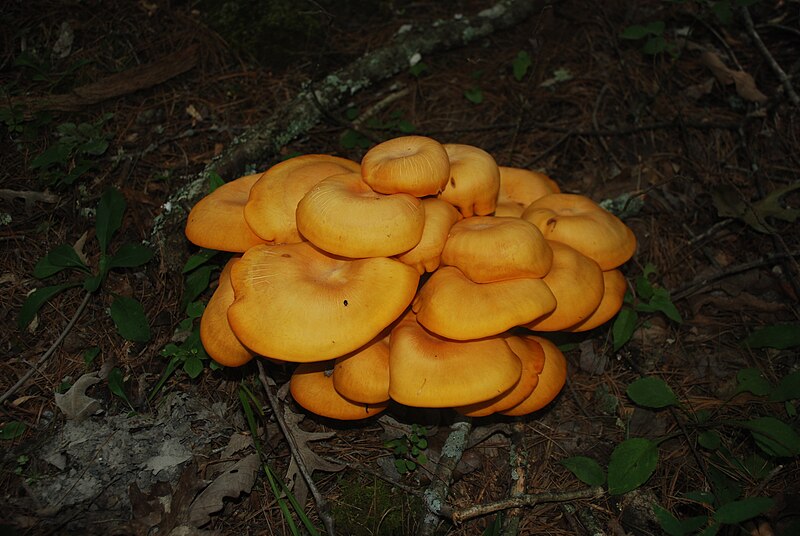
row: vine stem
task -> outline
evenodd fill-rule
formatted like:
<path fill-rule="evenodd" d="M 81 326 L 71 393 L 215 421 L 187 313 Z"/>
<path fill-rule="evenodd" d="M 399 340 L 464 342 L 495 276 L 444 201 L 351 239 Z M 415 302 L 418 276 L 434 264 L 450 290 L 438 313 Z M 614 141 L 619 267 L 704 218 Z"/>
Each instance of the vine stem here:
<path fill-rule="evenodd" d="M 39 368 L 56 350 L 74 326 L 88 304 L 92 294 L 92 292 L 87 291 L 82 301 L 68 323 L 57 338 L 50 347 L 31 368 L 27 373 L 22 376 L 19 380 L 0 397 L 0 406 L 19 389 L 23 385 L 28 381 Z"/>

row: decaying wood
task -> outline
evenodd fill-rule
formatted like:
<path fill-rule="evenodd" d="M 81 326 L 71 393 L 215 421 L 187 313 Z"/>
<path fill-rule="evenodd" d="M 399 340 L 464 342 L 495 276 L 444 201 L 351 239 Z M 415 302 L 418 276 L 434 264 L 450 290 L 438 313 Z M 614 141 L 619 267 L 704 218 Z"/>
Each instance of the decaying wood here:
<path fill-rule="evenodd" d="M 152 241 L 161 250 L 166 267 L 180 266 L 179 256 L 185 249 L 182 226 L 189 209 L 205 193 L 209 178 L 215 173 L 227 181 L 242 175 L 247 164 L 261 163 L 273 156 L 285 145 L 315 125 L 322 119 L 325 110 L 333 109 L 345 99 L 408 68 L 412 61 L 432 53 L 459 47 L 521 22 L 534 12 L 537 3 L 530 0 L 501 0 L 492 7 L 472 16 L 455 16 L 451 19 L 432 21 L 429 25 L 401 29 L 387 45 L 368 53 L 343 68 L 308 86 L 286 105 L 276 105 L 274 114 L 262 122 L 251 127 L 183 187 L 173 194 L 154 224 Z"/>

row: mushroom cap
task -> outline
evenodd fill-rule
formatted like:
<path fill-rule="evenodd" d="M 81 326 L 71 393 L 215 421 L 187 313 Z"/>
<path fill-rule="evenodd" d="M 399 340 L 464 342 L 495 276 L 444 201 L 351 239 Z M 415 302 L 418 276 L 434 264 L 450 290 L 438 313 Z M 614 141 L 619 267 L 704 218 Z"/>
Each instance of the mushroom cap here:
<path fill-rule="evenodd" d="M 618 218 L 598 205 L 590 199 L 584 196 L 573 194 L 556 193 L 544 196 L 533 202 L 524 212 L 522 218 L 538 226 L 545 238 L 567 244 L 596 261 L 603 271 L 614 269 L 628 260 L 634 253 L 636 246 L 636 239 L 631 229 Z"/>
<path fill-rule="evenodd" d="M 450 162 L 443 146 L 438 141 L 422 136 L 403 136 L 386 141 L 371 148 L 362 159 L 361 170 L 364 182 L 377 192 L 385 194 L 405 193 L 420 197 L 438 194 L 444 187 L 449 177 Z"/>
<path fill-rule="evenodd" d="M 419 199 L 408 194 L 397 194 L 385 195 L 374 192 L 356 172 L 329 177 L 316 184 L 299 202 L 296 213 L 297 227 L 304 237 L 318 247 L 330 253 L 353 258 L 376 257 L 387 257 L 408 251 L 419 243 L 424 229 L 425 215 Z"/>
<path fill-rule="evenodd" d="M 604 293 L 602 299 L 598 308 L 583 321 L 570 327 L 567 331 L 578 332 L 588 331 L 595 328 L 603 324 L 615 316 L 622 306 L 627 288 L 627 281 L 620 270 L 613 270 L 602 272 L 604 283 Z"/>
<path fill-rule="evenodd" d="M 389 400 L 389 344 L 388 337 L 384 337 L 373 342 L 352 353 L 336 358 L 333 374 L 333 384 L 338 393 L 351 401 L 369 404 L 378 404 Z"/>
<path fill-rule="evenodd" d="M 457 268 L 448 266 L 436 270 L 418 292 L 412 304 L 418 322 L 430 331 L 440 336 L 456 340 L 471 340 L 496 335 L 516 326 L 523 325 L 548 313 L 556 308 L 556 299 L 543 279 L 522 278 L 486 283 L 476 283 L 469 279 Z"/>
<path fill-rule="evenodd" d="M 540 344 L 544 352 L 544 365 L 538 377 L 538 383 L 530 395 L 524 401 L 509 409 L 499 412 L 508 416 L 522 416 L 538 410 L 550 403 L 558 394 L 566 383 L 567 363 L 563 354 L 554 343 L 542 337 L 534 336 L 525 336 Z"/>
<path fill-rule="evenodd" d="M 235 300 L 228 310 L 228 319 L 234 332 L 244 345 L 259 354 L 286 361 L 307 362 L 335 358 L 353 351 L 368 343 L 403 313 L 415 294 L 419 278 L 416 270 L 394 259 L 376 258 L 353 260 L 328 255 L 307 242 L 295 244 L 256 246 L 247 251 L 231 270 L 231 280 L 235 293 Z"/>
<path fill-rule="evenodd" d="M 545 195 L 561 192 L 556 182 L 543 173 L 521 168 L 500 166 L 500 186 L 495 216 L 510 216 L 519 217 L 530 204 Z"/>
<path fill-rule="evenodd" d="M 432 272 L 440 266 L 440 257 L 450 230 L 454 223 L 461 217 L 459 212 L 450 204 L 437 198 L 425 198 L 420 201 L 425 215 L 425 221 L 422 236 L 418 244 L 408 251 L 395 257 L 405 264 L 415 267 L 419 273 Z"/>
<path fill-rule="evenodd" d="M 553 263 L 550 271 L 543 279 L 554 295 L 557 303 L 553 311 L 527 324 L 526 327 L 535 331 L 558 331 L 566 329 L 588 318 L 598 307 L 602 299 L 604 288 L 603 275 L 597 263 L 567 245 L 553 241 L 548 241 L 553 251 Z"/>
<path fill-rule="evenodd" d="M 329 361 L 306 363 L 299 364 L 290 380 L 290 391 L 294 400 L 301 406 L 311 412 L 324 417 L 341 420 L 355 420 L 367 418 L 382 412 L 388 406 L 387 402 L 375 404 L 367 404 L 351 401 L 340 395 L 334 387 L 332 374 L 330 373 L 333 363 Z"/>
<path fill-rule="evenodd" d="M 474 282 L 483 283 L 518 278 L 540 278 L 546 275 L 550 269 L 553 256 L 549 246 L 536 226 L 519 218 L 485 216 L 466 218 L 453 225 L 441 255 L 441 264 L 455 266 Z"/>
<path fill-rule="evenodd" d="M 412 315 L 407 315 L 393 328 L 390 339 L 390 381 L 389 394 L 393 400 L 408 406 L 434 408 L 460 406 L 484 401 L 506 392 L 516 384 L 521 372 L 521 362 L 501 337 L 466 341 L 454 341 L 443 338 L 429 332 L 419 325 Z"/>
<path fill-rule="evenodd" d="M 487 215 L 493 213 L 496 207 L 498 193 L 500 185 L 500 173 L 494 158 L 484 150 L 473 146 L 462 144 L 445 144 L 444 147 L 447 152 L 450 164 L 450 172 L 449 179 L 439 197 L 455 206 L 465 218 L 475 215 Z"/>
<path fill-rule="evenodd" d="M 488 401 L 454 408 L 458 412 L 471 417 L 480 417 L 511 409 L 521 403 L 529 397 L 538 384 L 539 374 L 543 369 L 545 361 L 545 355 L 542 346 L 535 340 L 529 337 L 510 336 L 505 339 L 508 345 L 521 361 L 522 367 L 520 378 L 511 390 L 499 396 Z"/>
<path fill-rule="evenodd" d="M 230 367 L 240 366 L 250 361 L 255 355 L 241 343 L 231 329 L 227 317 L 228 307 L 234 302 L 234 294 L 230 278 L 231 268 L 240 258 L 234 257 L 227 262 L 220 275 L 217 289 L 215 290 L 204 311 L 200 323 L 200 339 L 206 351 L 213 360 L 222 365 Z"/>
<path fill-rule="evenodd" d="M 296 224 L 295 214 L 298 203 L 309 190 L 320 181 L 330 176 L 350 172 L 357 172 L 361 169 L 358 163 L 343 158 L 322 154 L 309 154 L 295 157 L 279 163 L 268 169 L 254 185 L 250 191 L 250 195 L 244 208 L 244 216 L 253 231 L 265 241 L 271 243 L 294 243 L 303 241 Z"/>
<path fill-rule="evenodd" d="M 266 242 L 255 234 L 246 222 L 243 211 L 252 187 L 259 180 L 261 173 L 242 177 L 222 185 L 196 203 L 189 213 L 185 230 L 186 237 L 193 243 L 201 247 L 216 250 L 241 253 L 253 246 Z"/>

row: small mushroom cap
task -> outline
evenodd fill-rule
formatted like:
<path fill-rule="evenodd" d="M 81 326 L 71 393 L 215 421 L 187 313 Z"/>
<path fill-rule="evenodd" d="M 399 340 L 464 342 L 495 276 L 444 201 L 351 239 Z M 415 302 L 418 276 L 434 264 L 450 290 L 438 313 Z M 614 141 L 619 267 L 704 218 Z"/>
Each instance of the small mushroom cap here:
<path fill-rule="evenodd" d="M 554 310 L 556 306 L 556 299 L 543 279 L 522 278 L 488 283 L 476 283 L 467 278 L 458 268 L 447 266 L 435 271 L 419 291 L 412 304 L 413 311 L 417 314 L 417 321 L 430 331 L 440 336 L 456 340 L 467 340 L 488 337 L 502 333 L 511 328 L 528 323 Z"/>
<path fill-rule="evenodd" d="M 418 244 L 408 251 L 395 257 L 405 264 L 415 267 L 419 273 L 432 272 L 439 267 L 441 254 L 451 228 L 456 221 L 461 217 L 459 212 L 450 204 L 437 198 L 425 198 L 420 201 L 425 215 L 425 221 L 422 236 Z"/>
<path fill-rule="evenodd" d="M 568 331 L 579 332 L 587 331 L 595 328 L 603 324 L 615 316 L 622 306 L 627 288 L 627 282 L 621 271 L 617 270 L 603 271 L 604 289 L 603 297 L 597 309 L 583 321 L 569 328 Z"/>
<path fill-rule="evenodd" d="M 520 168 L 500 166 L 500 188 L 495 216 L 507 216 L 520 217 L 524 211 L 531 203 L 544 196 L 553 193 L 560 193 L 560 189 L 553 179 L 542 173 Z"/>
<path fill-rule="evenodd" d="M 538 384 L 539 380 L 539 374 L 543 369 L 545 361 L 545 355 L 542 346 L 535 340 L 529 337 L 510 336 L 505 339 L 508 345 L 521 361 L 522 367 L 520 378 L 511 390 L 497 397 L 485 402 L 453 408 L 458 412 L 471 417 L 481 417 L 508 410 L 520 404 L 530 396 Z"/>
<path fill-rule="evenodd" d="M 407 194 L 384 195 L 374 192 L 356 172 L 328 177 L 315 185 L 298 204 L 296 215 L 298 229 L 307 240 L 329 253 L 353 258 L 376 257 L 388 257 L 408 251 L 419 243 L 424 229 L 425 215 L 419 199 Z"/>
<path fill-rule="evenodd" d="M 357 172 L 361 169 L 358 163 L 343 158 L 321 154 L 313 154 L 294 157 L 269 168 L 254 185 L 244 208 L 245 219 L 256 234 L 269 243 L 295 243 L 304 241 L 297 229 L 295 214 L 298 203 L 309 190 L 320 181 L 330 176 L 350 172 Z"/>
<path fill-rule="evenodd" d="M 536 331 L 558 331 L 566 329 L 588 318 L 598 307 L 603 297 L 604 285 L 602 272 L 595 262 L 569 246 L 555 241 L 548 241 L 553 251 L 553 263 L 550 271 L 543 279 L 555 297 L 557 305 L 553 311 L 526 325 L 530 329 Z"/>
<path fill-rule="evenodd" d="M 485 151 L 473 146 L 461 144 L 444 144 L 450 163 L 450 176 L 444 189 L 439 197 L 457 207 L 464 217 L 469 217 L 475 215 L 489 215 L 495 211 L 500 183 L 500 174 L 499 169 L 493 157 Z"/>
<path fill-rule="evenodd" d="M 340 357 L 336 359 L 333 373 L 333 385 L 339 394 L 352 401 L 369 404 L 378 404 L 389 400 L 389 345 L 388 336 L 375 341 L 350 354 Z"/>
<path fill-rule="evenodd" d="M 412 315 L 407 315 L 393 329 L 390 340 L 390 383 L 389 392 L 392 399 L 407 406 L 434 408 L 460 406 L 480 402 L 497 396 L 509 390 L 516 384 L 521 372 L 521 362 L 501 337 L 466 341 L 453 341 L 432 334 L 419 325 Z"/>
<path fill-rule="evenodd" d="M 558 193 L 544 196 L 533 202 L 524 212 L 522 217 L 538 227 L 546 239 L 566 243 L 595 261 L 603 271 L 614 269 L 630 259 L 636 249 L 636 240 L 632 230 L 614 215 L 607 211 L 585 196 L 570 194 Z"/>
<path fill-rule="evenodd" d="M 253 246 L 266 242 L 255 234 L 246 222 L 243 211 L 252 187 L 260 179 L 261 173 L 242 177 L 222 185 L 196 203 L 189 213 L 185 230 L 186 237 L 193 243 L 204 248 L 241 253 Z"/>
<path fill-rule="evenodd" d="M 519 218 L 485 216 L 466 218 L 453 225 L 441 256 L 442 264 L 458 267 L 465 275 L 475 282 L 482 283 L 518 278 L 540 278 L 545 276 L 550 269 L 553 255 L 549 246 L 536 226 Z"/>
<path fill-rule="evenodd" d="M 508 416 L 522 416 L 541 409 L 555 399 L 565 384 L 567 373 L 567 365 L 565 357 L 555 344 L 543 337 L 527 336 L 540 344 L 544 352 L 544 365 L 538 377 L 538 383 L 528 398 L 519 404 L 509 409 L 499 412 Z"/>
<path fill-rule="evenodd" d="M 324 417 L 341 420 L 355 420 L 367 418 L 380 413 L 388 406 L 387 402 L 376 404 L 367 404 L 351 401 L 340 395 L 334 387 L 332 374 L 330 373 L 333 363 L 329 361 L 322 362 L 306 363 L 298 365 L 290 380 L 290 391 L 294 400 L 305 409 L 311 412 Z"/>
<path fill-rule="evenodd" d="M 217 289 L 215 290 L 204 311 L 200 323 L 200 339 L 206 351 L 213 360 L 222 365 L 230 367 L 242 366 L 254 357 L 253 353 L 241 343 L 231 329 L 227 317 L 227 310 L 234 300 L 234 294 L 230 279 L 231 268 L 238 260 L 238 256 L 229 260 L 221 272 Z"/>
<path fill-rule="evenodd" d="M 372 147 L 364 156 L 361 163 L 361 172 L 364 180 L 374 191 L 385 194 L 407 193 L 419 197 L 438 194 L 444 187 L 449 177 L 450 163 L 445 149 L 438 141 L 422 136 L 405 136 L 392 139 Z"/>
<path fill-rule="evenodd" d="M 335 358 L 353 351 L 368 343 L 403 313 L 415 294 L 419 278 L 416 270 L 394 259 L 376 258 L 353 260 L 328 255 L 306 242 L 295 244 L 256 246 L 247 251 L 232 270 L 231 277 L 236 299 L 228 310 L 228 319 L 234 332 L 244 345 L 259 354 L 286 361 L 307 362 Z"/>

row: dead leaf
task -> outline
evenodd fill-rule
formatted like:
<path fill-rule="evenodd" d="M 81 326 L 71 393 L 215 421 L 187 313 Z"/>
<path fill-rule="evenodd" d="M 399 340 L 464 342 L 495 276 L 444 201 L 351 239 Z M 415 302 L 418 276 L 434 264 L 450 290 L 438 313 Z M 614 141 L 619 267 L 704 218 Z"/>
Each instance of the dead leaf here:
<path fill-rule="evenodd" d="M 775 232 L 773 228 L 767 223 L 767 218 L 773 218 L 788 222 L 794 222 L 800 215 L 800 209 L 785 208 L 782 204 L 782 197 L 791 192 L 800 188 L 800 181 L 782 188 L 776 189 L 761 200 L 750 203 L 744 200 L 735 188 L 724 186 L 718 187 L 712 194 L 712 199 L 720 217 L 733 217 L 741 220 L 758 232 L 767 233 Z"/>
<path fill-rule="evenodd" d="M 686 96 L 693 100 L 698 100 L 704 96 L 710 94 L 713 89 L 714 82 L 714 78 L 710 77 L 704 82 L 686 87 L 685 92 Z"/>
<path fill-rule="evenodd" d="M 238 498 L 240 494 L 250 492 L 255 482 L 256 475 L 260 468 L 260 457 L 256 452 L 242 459 L 218 477 L 204 490 L 199 494 L 190 507 L 188 515 L 188 522 L 191 526 L 200 527 L 210 522 L 210 516 L 224 507 L 223 499 L 227 497 Z"/>
<path fill-rule="evenodd" d="M 99 401 L 90 397 L 85 394 L 86 390 L 91 386 L 101 381 L 96 373 L 86 373 L 79 378 L 70 388 L 65 394 L 55 393 L 55 403 L 65 415 L 67 419 L 74 420 L 81 420 L 96 413 L 102 409 L 102 407 Z"/>
<path fill-rule="evenodd" d="M 701 62 L 709 68 L 719 82 L 724 85 L 735 84 L 736 90 L 740 97 L 748 101 L 760 103 L 766 102 L 769 99 L 763 93 L 759 91 L 751 75 L 743 71 L 736 71 L 729 68 L 724 64 L 717 54 L 710 51 L 704 51 L 701 55 Z"/>

